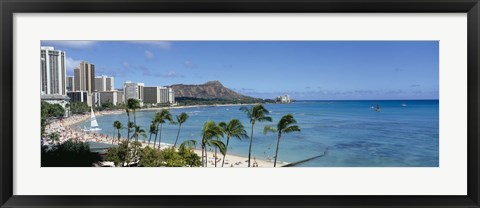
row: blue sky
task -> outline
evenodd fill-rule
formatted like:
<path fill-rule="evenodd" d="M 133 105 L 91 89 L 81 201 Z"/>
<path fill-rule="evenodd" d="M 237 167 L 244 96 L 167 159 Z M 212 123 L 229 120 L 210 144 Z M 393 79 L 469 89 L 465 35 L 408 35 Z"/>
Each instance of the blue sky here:
<path fill-rule="evenodd" d="M 439 99 L 439 43 L 435 41 L 42 41 L 41 46 L 53 46 L 57 49 L 67 51 L 67 75 L 73 75 L 73 69 L 82 59 L 96 65 L 96 76 L 103 75 L 115 76 L 115 88 L 121 88 L 124 81 L 143 82 L 147 86 L 162 86 L 174 84 L 198 84 L 217 79 L 227 87 L 243 94 L 263 98 L 273 98 L 282 94 L 289 94 L 292 98 L 300 100 L 313 99 L 317 100 L 402 99 Z"/>

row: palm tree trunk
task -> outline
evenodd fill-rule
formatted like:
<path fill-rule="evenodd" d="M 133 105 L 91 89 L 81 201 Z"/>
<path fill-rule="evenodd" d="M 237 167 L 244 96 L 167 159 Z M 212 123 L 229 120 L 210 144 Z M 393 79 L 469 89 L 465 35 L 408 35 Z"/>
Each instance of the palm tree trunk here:
<path fill-rule="evenodd" d="M 224 167 L 225 157 L 227 153 L 228 149 L 229 140 L 230 136 L 227 136 L 227 140 L 225 154 L 224 156 L 223 154 L 222 167 Z"/>
<path fill-rule="evenodd" d="M 202 167 L 205 167 L 205 160 L 204 156 L 205 156 L 204 152 L 205 148 L 203 144 L 202 147 Z"/>
<path fill-rule="evenodd" d="M 154 146 L 153 150 L 154 149 L 156 148 L 156 143 L 158 134 L 159 124 L 157 123 L 156 131 L 155 135 L 155 139 L 153 147 Z"/>
<path fill-rule="evenodd" d="M 252 123 L 251 135 L 250 139 L 251 137 L 249 148 L 248 163 L 248 167 L 250 167 L 251 155 L 251 150 L 253 139 L 253 135 L 254 123 Z"/>
<path fill-rule="evenodd" d="M 119 130 L 120 132 L 120 129 L 117 129 L 117 133 L 118 139 L 117 144 L 121 143 L 120 142 L 120 138 L 121 138 L 120 134 Z"/>
<path fill-rule="evenodd" d="M 206 159 L 205 163 L 205 167 L 208 167 L 208 159 L 207 150 L 205 147 L 205 161 Z"/>
<path fill-rule="evenodd" d="M 215 146 L 214 160 L 215 166 L 216 168 L 217 166 L 217 146 Z M 219 141 L 218 137 L 217 140 L 218 141 Z"/>
<path fill-rule="evenodd" d="M 179 126 L 176 139 L 173 147 L 175 148 L 178 140 L 181 126 L 181 124 L 179 124 Z"/>
<path fill-rule="evenodd" d="M 152 133 L 151 131 L 150 134 L 148 144 L 149 145 L 151 141 Z"/>
<path fill-rule="evenodd" d="M 136 113 L 135 108 L 133 112 L 134 114 L 134 127 L 136 130 L 137 125 L 136 124 Z M 135 141 L 139 142 L 138 141 L 138 133 L 136 133 L 135 136 Z"/>
<path fill-rule="evenodd" d="M 112 144 L 114 144 L 115 132 L 115 126 L 114 129 L 112 139 Z"/>
<path fill-rule="evenodd" d="M 275 156 L 274 163 L 274 167 L 276 167 L 276 165 L 278 154 L 279 146 L 281 135 L 280 131 L 278 134 L 278 138 L 277 143 Z"/>
<path fill-rule="evenodd" d="M 127 142 L 129 142 L 130 134 L 130 124 L 129 126 L 130 122 L 130 117 L 131 116 L 127 115 L 128 116 L 127 127 Z"/>
<path fill-rule="evenodd" d="M 162 133 L 163 124 L 160 124 L 160 130 L 159 134 L 160 132 L 159 140 L 159 144 L 158 148 L 160 151 L 161 147 L 161 143 Z"/>

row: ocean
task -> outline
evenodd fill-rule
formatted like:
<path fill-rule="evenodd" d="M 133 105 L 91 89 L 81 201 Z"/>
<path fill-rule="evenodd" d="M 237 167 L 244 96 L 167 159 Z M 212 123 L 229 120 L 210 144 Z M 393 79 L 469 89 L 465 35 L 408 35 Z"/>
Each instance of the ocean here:
<path fill-rule="evenodd" d="M 300 167 L 439 167 L 439 100 L 408 100 L 376 101 L 299 101 L 288 104 L 265 104 L 274 122 L 259 122 L 255 124 L 252 155 L 260 159 L 272 159 L 274 155 L 277 141 L 277 135 L 272 133 L 264 136 L 263 131 L 264 126 L 269 125 L 275 126 L 282 116 L 289 113 L 293 114 L 301 131 L 282 135 L 278 157 L 279 161 L 291 163 L 320 155 L 324 156 L 294 165 Z M 240 106 L 216 106 L 212 107 L 196 107 L 177 109 L 171 109 L 171 113 L 175 116 L 185 111 L 190 117 L 182 126 L 180 134 L 179 143 L 186 140 L 194 139 L 200 142 L 202 128 L 205 121 L 210 120 L 217 122 L 228 121 L 233 118 L 240 119 L 250 137 L 251 124 L 245 114 L 239 110 Z M 127 119 L 126 113 L 114 115 L 97 116 L 97 120 L 103 134 L 113 135 L 113 122 L 119 119 L 125 126 Z M 249 140 L 239 140 L 231 137 L 228 152 L 240 156 L 248 156 L 248 150 Z M 142 139 L 149 140 L 148 130 L 155 111 L 150 110 L 136 112 L 137 122 L 147 133 L 147 137 Z M 162 135 L 162 143 L 168 143 L 173 144 L 177 134 L 178 125 L 164 124 Z M 371 106 L 380 105 L 380 112 L 376 112 Z M 121 130 L 122 137 L 126 137 L 127 131 Z M 89 126 L 89 122 L 85 122 L 79 126 Z"/>

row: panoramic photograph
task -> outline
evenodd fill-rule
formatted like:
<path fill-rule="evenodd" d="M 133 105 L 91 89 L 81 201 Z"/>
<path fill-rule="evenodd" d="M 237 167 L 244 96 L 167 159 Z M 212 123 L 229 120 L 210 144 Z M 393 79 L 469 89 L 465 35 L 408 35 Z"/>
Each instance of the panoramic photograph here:
<path fill-rule="evenodd" d="M 334 167 L 439 167 L 439 41 L 197 41 L 131 40 L 119 41 L 45 40 L 40 42 L 40 66 L 41 130 L 40 135 L 41 167 L 190 167 L 219 168 L 275 168 L 298 167 L 311 168 Z"/>

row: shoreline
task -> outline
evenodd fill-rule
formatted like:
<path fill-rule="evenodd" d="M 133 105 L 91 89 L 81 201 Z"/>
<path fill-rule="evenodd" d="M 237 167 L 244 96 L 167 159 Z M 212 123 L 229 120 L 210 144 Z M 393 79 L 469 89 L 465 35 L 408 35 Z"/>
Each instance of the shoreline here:
<path fill-rule="evenodd" d="M 47 125 L 45 130 L 46 134 L 57 132 L 60 137 L 58 143 L 62 143 L 69 140 L 87 142 L 93 142 L 111 145 L 118 145 L 118 138 L 107 135 L 94 132 L 88 132 L 82 131 L 78 124 L 82 123 L 90 118 L 90 114 L 86 114 L 84 115 L 74 115 L 70 117 L 55 121 Z M 248 167 L 248 157 L 228 153 L 225 157 L 225 167 Z M 255 161 L 258 165 L 258 167 L 273 167 L 273 161 L 262 159 L 258 159 L 254 156 L 251 159 L 252 166 Z M 207 151 L 207 168 L 215 168 L 214 163 L 215 159 L 213 150 Z M 115 114 L 123 113 L 123 110 L 116 110 L 112 111 L 103 111 L 95 113 L 96 116 L 110 115 Z M 223 156 L 220 152 L 217 155 L 217 167 L 221 167 Z M 224 105 L 208 105 L 213 107 L 220 106 L 229 106 L 250 105 L 252 104 L 226 104 Z M 142 144 L 142 148 L 147 146 L 153 147 L 153 142 L 148 146 L 148 140 L 139 140 Z M 173 144 L 161 143 L 161 149 L 173 146 Z M 201 149 L 196 148 L 192 150 L 201 157 L 202 153 Z M 278 168 L 288 164 L 287 162 L 277 161 Z M 176 108 L 182 108 L 203 107 L 205 106 L 181 106 Z M 127 139 L 121 136 L 120 141 L 124 141 Z M 158 142 L 154 144 L 158 147 Z M 107 163 L 110 161 L 105 161 L 102 163 Z M 147 109 L 150 110 L 159 110 L 157 109 Z M 163 107 L 167 109 L 172 107 Z M 44 141 L 44 143 L 49 143 L 48 141 Z"/>
<path fill-rule="evenodd" d="M 234 106 L 241 106 L 250 105 L 261 104 L 259 103 L 254 103 L 250 104 L 219 104 L 201 105 L 196 105 L 180 106 L 176 106 L 160 107 L 156 107 L 139 109 L 138 111 L 145 111 L 154 110 L 171 109 L 185 109 L 190 108 L 207 107 L 217 107 Z"/>

